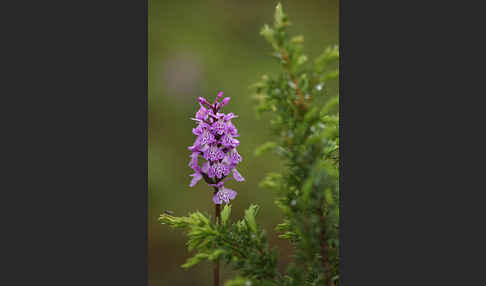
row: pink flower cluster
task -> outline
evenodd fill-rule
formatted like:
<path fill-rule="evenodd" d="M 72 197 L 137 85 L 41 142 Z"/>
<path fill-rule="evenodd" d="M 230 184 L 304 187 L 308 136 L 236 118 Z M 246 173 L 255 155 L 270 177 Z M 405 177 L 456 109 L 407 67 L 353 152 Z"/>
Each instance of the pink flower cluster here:
<path fill-rule="evenodd" d="M 193 145 L 188 148 L 191 152 L 189 166 L 196 172 L 192 175 L 191 187 L 195 186 L 197 182 L 203 178 L 209 185 L 217 188 L 218 192 L 214 195 L 213 200 L 215 204 L 228 203 L 235 198 L 237 192 L 228 188 L 224 187 L 224 182 L 229 179 L 228 175 L 232 174 L 232 176 L 235 180 L 240 182 L 245 180 L 242 176 L 236 169 L 237 164 L 241 162 L 242 158 L 236 149 L 240 142 L 235 138 L 240 136 L 231 120 L 238 117 L 232 113 L 226 114 L 219 112 L 230 100 L 229 96 L 222 99 L 223 92 L 220 92 L 213 103 L 209 103 L 205 98 L 198 97 L 200 108 L 193 119 L 199 124 L 192 131 L 197 137 Z M 199 164 L 199 158 L 203 159 L 202 165 Z"/>

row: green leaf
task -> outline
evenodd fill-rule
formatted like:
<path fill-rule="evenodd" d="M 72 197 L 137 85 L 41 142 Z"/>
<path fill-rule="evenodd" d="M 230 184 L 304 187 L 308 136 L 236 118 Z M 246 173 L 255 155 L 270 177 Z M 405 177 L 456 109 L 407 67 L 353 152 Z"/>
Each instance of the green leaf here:
<path fill-rule="evenodd" d="M 269 151 L 270 150 L 275 149 L 278 145 L 277 143 L 270 141 L 263 144 L 256 148 L 254 152 L 255 156 L 260 156 L 265 153 Z"/>
<path fill-rule="evenodd" d="M 325 190 L 324 195 L 325 193 L 325 198 L 328 204 L 330 205 L 334 205 L 334 200 L 333 198 L 331 188 L 330 190 L 329 188 Z"/>
<path fill-rule="evenodd" d="M 297 60 L 297 65 L 301 65 L 305 63 L 307 60 L 308 59 L 306 55 L 301 55 Z"/>
<path fill-rule="evenodd" d="M 259 187 L 272 189 L 276 189 L 280 187 L 280 181 L 282 177 L 282 175 L 278 173 L 270 172 L 272 173 L 268 173 L 264 179 L 259 183 Z"/>
<path fill-rule="evenodd" d="M 187 262 L 180 267 L 185 268 L 189 268 L 197 264 L 201 261 L 206 259 L 210 256 L 208 254 L 204 253 L 197 253 L 196 255 L 190 258 L 186 261 Z"/>
<path fill-rule="evenodd" d="M 226 251 L 222 249 L 217 249 L 211 253 L 208 257 L 209 260 L 213 261 L 217 259 L 224 254 L 226 254 Z"/>
<path fill-rule="evenodd" d="M 287 20 L 287 18 L 283 10 L 281 3 L 278 3 L 275 10 L 275 16 L 274 14 L 275 22 L 275 26 L 276 28 L 280 28 L 285 26 L 288 25 Z"/>
<path fill-rule="evenodd" d="M 228 281 L 223 285 L 227 286 L 246 286 L 253 285 L 250 280 L 242 277 L 237 277 L 233 279 Z"/>
<path fill-rule="evenodd" d="M 328 100 L 328 101 L 321 110 L 321 113 L 324 114 L 329 114 L 333 111 L 338 111 L 339 105 L 339 97 L 336 96 L 332 98 Z"/>
<path fill-rule="evenodd" d="M 266 24 L 265 24 L 260 32 L 261 35 L 266 38 L 268 42 L 273 43 L 274 41 L 274 37 L 275 31 L 272 29 Z"/>
<path fill-rule="evenodd" d="M 291 39 L 291 42 L 297 44 L 302 44 L 304 41 L 304 36 L 302 35 L 298 35 L 300 36 L 296 36 Z"/>
<path fill-rule="evenodd" d="M 318 110 L 318 108 L 316 106 L 312 106 L 309 111 L 305 114 L 304 121 L 309 122 L 309 123 L 317 119 L 319 115 Z"/>
<path fill-rule="evenodd" d="M 245 217 L 244 215 L 247 224 L 250 230 L 255 233 L 257 232 L 257 226 L 255 217 L 258 211 L 259 207 L 256 205 L 252 204 L 246 211 L 245 209 Z"/>
<path fill-rule="evenodd" d="M 231 213 L 231 205 L 226 204 L 221 212 L 221 219 L 222 225 L 226 225 L 227 222 Z"/>

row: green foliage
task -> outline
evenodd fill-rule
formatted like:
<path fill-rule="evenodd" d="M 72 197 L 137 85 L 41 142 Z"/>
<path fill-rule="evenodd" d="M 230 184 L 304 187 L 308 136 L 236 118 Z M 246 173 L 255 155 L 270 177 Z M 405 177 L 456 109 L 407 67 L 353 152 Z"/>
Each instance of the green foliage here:
<path fill-rule="evenodd" d="M 225 205 L 221 213 L 221 223 L 224 225 L 226 225 L 228 221 L 229 217 L 231 213 L 231 205 Z"/>
<path fill-rule="evenodd" d="M 255 149 L 255 154 L 256 156 L 260 156 L 265 153 L 271 150 L 275 150 L 275 149 L 278 145 L 277 143 L 270 141 L 271 142 L 267 142 L 261 145 Z"/>
<path fill-rule="evenodd" d="M 189 250 L 197 253 L 181 267 L 190 267 L 204 260 L 222 260 L 240 273 L 238 277 L 226 283 L 227 286 L 245 285 L 339 285 L 339 112 L 338 67 L 339 51 L 337 47 L 329 47 L 312 62 L 303 52 L 303 36 L 289 37 L 288 32 L 290 23 L 280 4 L 276 8 L 273 26 L 265 25 L 260 34 L 272 45 L 274 57 L 280 62 L 283 72 L 274 76 L 266 75 L 252 86 L 258 103 L 257 114 L 271 113 L 270 125 L 276 136 L 274 141 L 265 143 L 255 150 L 255 156 L 272 150 L 284 160 L 287 168 L 283 173 L 269 173 L 260 184 L 261 187 L 273 189 L 276 194 L 276 203 L 286 218 L 276 228 L 281 238 L 289 240 L 294 247 L 294 261 L 284 274 L 277 272 L 277 252 L 269 248 L 264 230 L 259 229 L 256 219 L 258 207 L 252 204 L 245 212 L 242 220 L 230 222 L 231 206 L 225 206 L 221 213 L 221 224 L 212 223 L 209 217 L 198 212 L 192 213 L 185 217 L 175 217 L 162 213 L 160 221 L 173 227 L 184 229 L 189 238 L 187 245 Z"/>
<path fill-rule="evenodd" d="M 186 261 L 181 267 L 188 268 L 195 265 L 204 260 L 214 261 L 220 259 L 231 266 L 234 270 L 238 270 L 245 277 L 253 281 L 253 285 L 274 285 L 279 279 L 279 275 L 276 269 L 277 263 L 276 251 L 269 249 L 265 232 L 258 229 L 255 217 L 259 208 L 255 205 L 251 205 L 245 212 L 244 218 L 236 222 L 230 223 L 229 218 L 231 210 L 231 206 L 225 206 L 221 214 L 221 224 L 212 223 L 210 217 L 199 212 L 191 213 L 185 217 L 175 217 L 164 213 L 160 216 L 159 221 L 172 227 L 185 230 L 189 239 L 187 245 L 189 251 L 197 250 L 197 253 Z"/>
<path fill-rule="evenodd" d="M 272 128 L 279 139 L 276 143 L 263 145 L 259 150 L 274 149 L 285 160 L 288 167 L 286 172 L 282 174 L 271 173 L 259 185 L 277 190 L 277 204 L 285 214 L 285 220 L 275 228 L 281 233 L 280 237 L 291 241 L 295 247 L 295 263 L 289 267 L 284 285 L 338 285 L 338 270 L 339 248 L 338 230 L 339 212 L 339 110 L 338 84 L 336 80 L 339 74 L 338 67 L 339 51 L 337 47 L 328 47 L 312 63 L 303 52 L 304 36 L 290 38 L 288 34 L 289 21 L 280 4 L 276 8 L 274 27 L 264 26 L 261 33 L 273 47 L 274 55 L 279 61 L 283 69 L 282 73 L 273 77 L 266 75 L 252 87 L 256 90 L 255 98 L 259 101 L 257 113 L 270 112 L 273 116 L 271 122 Z"/>
<path fill-rule="evenodd" d="M 226 286 L 244 286 L 253 285 L 252 281 L 246 278 L 240 277 L 238 277 L 236 278 L 226 282 L 225 285 Z"/>

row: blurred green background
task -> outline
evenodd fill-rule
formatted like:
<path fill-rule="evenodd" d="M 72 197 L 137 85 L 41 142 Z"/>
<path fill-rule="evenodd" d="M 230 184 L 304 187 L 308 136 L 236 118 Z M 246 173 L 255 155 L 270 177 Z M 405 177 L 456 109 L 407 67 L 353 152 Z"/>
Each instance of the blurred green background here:
<path fill-rule="evenodd" d="M 227 185 L 239 193 L 233 204 L 232 219 L 239 219 L 251 202 L 262 206 L 257 220 L 268 232 L 270 243 L 280 248 L 280 268 L 284 269 L 289 260 L 290 249 L 288 243 L 278 238 L 273 230 L 283 217 L 273 202 L 274 196 L 271 191 L 259 188 L 258 184 L 267 172 L 280 170 L 282 164 L 275 155 L 269 154 L 257 158 L 252 154 L 256 147 L 272 138 L 267 117 L 257 120 L 254 110 L 254 104 L 249 86 L 254 83 L 264 74 L 274 74 L 280 70 L 276 60 L 270 56 L 271 46 L 258 34 L 263 24 L 273 22 L 274 9 L 278 1 L 248 0 L 190 1 L 173 1 L 149 0 L 148 25 L 149 112 L 148 116 L 149 136 L 149 182 L 148 245 L 149 285 L 212 285 L 212 267 L 207 263 L 203 263 L 189 270 L 185 270 L 180 267 L 191 254 L 187 252 L 184 234 L 156 222 L 159 214 L 165 210 L 173 211 L 177 215 L 184 215 L 191 211 L 198 210 L 214 215 L 211 191 L 201 180 L 195 188 L 189 188 L 191 170 L 188 166 L 189 158 L 187 146 L 191 146 L 196 137 L 190 131 L 196 124 L 190 119 L 198 109 L 197 96 L 203 96 L 212 101 L 220 90 L 232 99 L 224 111 L 237 113 L 239 117 L 233 121 L 241 134 L 239 152 L 244 158 L 238 169 L 247 180 L 242 183 L 230 181 Z M 302 34 L 305 38 L 305 52 L 312 58 L 316 56 L 328 45 L 338 43 L 338 0 L 310 1 L 281 1 L 293 25 L 291 29 L 292 35 Z M 234 275 L 228 268 L 223 266 L 222 275 L 223 282 Z"/>

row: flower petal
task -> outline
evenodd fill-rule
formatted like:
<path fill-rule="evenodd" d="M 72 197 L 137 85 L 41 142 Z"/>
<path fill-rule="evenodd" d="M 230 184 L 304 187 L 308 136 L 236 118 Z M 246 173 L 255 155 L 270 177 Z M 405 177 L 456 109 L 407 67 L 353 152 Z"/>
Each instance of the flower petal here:
<path fill-rule="evenodd" d="M 210 165 L 209 167 L 209 162 L 205 162 L 202 166 L 201 168 L 201 172 L 206 173 L 207 175 Z"/>
<path fill-rule="evenodd" d="M 218 205 L 222 203 L 222 201 L 220 197 L 219 198 L 218 194 L 215 194 L 213 197 L 213 202 Z"/>
<path fill-rule="evenodd" d="M 224 116 L 224 120 L 227 121 L 228 121 L 234 118 L 237 118 L 238 116 L 231 112 L 231 113 L 228 114 Z"/>
<path fill-rule="evenodd" d="M 190 155 L 191 159 L 189 163 L 189 166 L 193 169 L 199 168 L 198 167 L 198 152 L 194 152 Z"/>
<path fill-rule="evenodd" d="M 236 169 L 235 167 L 232 171 L 233 175 L 233 177 L 236 181 L 241 182 L 246 180 L 244 178 Z"/>
<path fill-rule="evenodd" d="M 202 174 L 199 172 L 194 172 L 196 173 L 189 175 L 193 177 L 189 186 L 192 187 L 194 187 L 197 183 L 202 178 Z"/>
<path fill-rule="evenodd" d="M 225 188 L 224 189 L 226 192 L 230 200 L 232 200 L 236 197 L 237 193 L 237 192 L 231 189 Z"/>
<path fill-rule="evenodd" d="M 221 108 L 228 104 L 230 100 L 230 97 L 225 97 L 222 101 L 220 107 Z"/>

